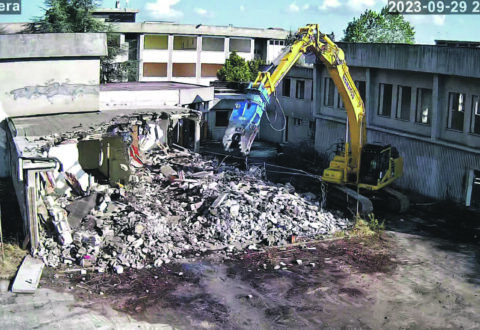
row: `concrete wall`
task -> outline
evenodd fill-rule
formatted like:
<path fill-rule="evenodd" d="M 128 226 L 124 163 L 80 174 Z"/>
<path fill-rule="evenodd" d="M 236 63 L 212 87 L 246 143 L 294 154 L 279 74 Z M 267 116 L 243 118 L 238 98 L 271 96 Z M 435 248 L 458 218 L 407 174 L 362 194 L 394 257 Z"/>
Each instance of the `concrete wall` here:
<path fill-rule="evenodd" d="M 313 70 L 308 68 L 298 67 L 293 67 L 290 71 L 277 87 L 277 97 L 281 106 L 272 97 L 272 104 L 268 113 L 272 124 L 270 124 L 266 115 L 262 118 L 259 137 L 263 140 L 279 143 L 283 142 L 287 142 L 291 144 L 303 144 L 313 142 L 315 128 L 314 127 L 313 89 Z M 290 81 L 289 96 L 283 95 L 285 81 Z M 303 84 L 303 99 L 298 97 L 297 92 L 297 84 Z M 281 129 L 285 127 L 280 133 L 277 129 Z M 287 124 L 285 126 L 285 120 L 287 120 Z"/>
<path fill-rule="evenodd" d="M 214 96 L 214 87 L 197 86 L 199 88 L 190 88 L 182 89 L 180 84 L 177 88 L 156 89 L 146 90 L 134 90 L 136 84 L 132 84 L 132 90 L 125 90 L 122 88 L 111 90 L 102 90 L 99 97 L 100 101 L 99 110 L 102 111 L 126 109 L 157 109 L 164 106 L 182 106 L 202 102 L 209 102 L 213 100 Z"/>
<path fill-rule="evenodd" d="M 469 77 L 480 77 L 480 48 L 465 48 L 443 47 L 423 45 L 388 44 L 337 43 L 345 51 L 345 57 L 349 66 L 365 67 L 398 70 L 424 72 Z"/>
<path fill-rule="evenodd" d="M 8 116 L 22 116 L 64 112 L 71 112 L 94 111 L 98 110 L 99 92 L 98 86 L 100 65 L 99 60 L 92 59 L 60 60 L 53 60 L 31 61 L 0 62 L 0 97 L 1 107 Z"/>
<path fill-rule="evenodd" d="M 106 43 L 104 34 L 43 34 L 39 35 L 4 35 L 0 36 L 0 103 L 0 109 L 8 116 L 21 116 L 63 112 L 74 112 L 98 110 L 99 56 L 106 55 Z"/>
<path fill-rule="evenodd" d="M 6 60 L 11 59 L 35 59 L 53 57 L 68 57 L 72 58 L 85 57 L 98 57 L 106 55 L 107 50 L 105 33 L 47 33 L 45 34 L 28 34 L 0 35 L 0 59 Z"/>
<path fill-rule="evenodd" d="M 107 54 L 106 39 L 105 34 L 16 34 L 14 35 L 0 35 L 0 177 L 17 174 L 10 171 L 8 164 L 9 156 L 16 163 L 15 156 L 10 154 L 8 143 L 5 137 L 7 117 L 38 115 L 52 113 L 96 111 L 99 105 L 99 57 Z"/>
<path fill-rule="evenodd" d="M 9 169 L 9 161 L 10 155 L 7 138 L 6 131 L 6 121 L 4 121 L 6 120 L 0 121 L 0 176 L 2 178 L 8 177 L 10 172 Z"/>
<path fill-rule="evenodd" d="M 467 186 L 467 175 L 473 169 L 480 169 L 480 135 L 472 132 L 472 121 L 475 117 L 472 105 L 472 96 L 480 94 L 480 49 L 455 48 L 412 45 L 364 44 L 342 44 L 353 80 L 365 81 L 366 87 L 365 101 L 367 116 L 368 141 L 395 145 L 405 160 L 404 175 L 396 184 L 405 189 L 414 191 L 439 199 L 451 199 L 461 203 L 465 201 Z M 321 65 L 314 72 L 314 105 L 317 122 L 315 146 L 318 151 L 330 155 L 334 148 L 334 144 L 345 139 L 346 112 L 338 106 L 336 91 L 334 107 L 325 106 L 325 78 L 329 77 L 327 70 Z M 449 128 L 449 93 L 461 93 L 465 95 L 463 111 L 463 129 L 457 130 Z M 416 99 L 421 88 L 432 90 L 432 100 L 429 112 L 429 123 L 422 123 Z M 379 110 L 382 100 L 381 84 L 388 84 L 392 86 L 391 113 L 387 116 L 380 114 Z M 404 106 L 404 117 L 400 117 L 401 91 L 405 86 L 411 90 L 411 98 Z"/>

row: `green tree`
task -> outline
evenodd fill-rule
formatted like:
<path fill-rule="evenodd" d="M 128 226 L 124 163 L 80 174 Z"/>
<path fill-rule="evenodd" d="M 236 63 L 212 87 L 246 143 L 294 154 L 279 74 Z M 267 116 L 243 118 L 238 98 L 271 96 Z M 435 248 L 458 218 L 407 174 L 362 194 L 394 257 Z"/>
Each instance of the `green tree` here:
<path fill-rule="evenodd" d="M 26 32 L 33 33 L 71 33 L 94 32 L 107 32 L 111 29 L 109 25 L 101 21 L 96 19 L 91 15 L 91 11 L 95 9 L 100 1 L 92 0 L 45 0 L 45 12 L 43 16 L 34 18 L 32 22 L 28 24 Z"/>
<path fill-rule="evenodd" d="M 263 60 L 259 58 L 255 58 L 255 59 L 246 62 L 249 68 L 250 73 L 250 77 L 249 81 L 254 81 L 257 77 L 259 71 L 259 67 L 264 64 L 265 64 L 264 60 Z"/>
<path fill-rule="evenodd" d="M 378 12 L 371 10 L 366 10 L 358 19 L 354 17 L 353 21 L 349 22 L 347 27 L 344 31 L 345 35 L 342 41 L 351 42 L 364 42 L 387 43 L 403 43 L 412 44 L 414 43 L 415 31 L 413 26 L 399 13 L 389 13 L 387 5 Z"/>
<path fill-rule="evenodd" d="M 250 81 L 251 74 L 250 69 L 246 60 L 240 56 L 234 51 L 232 51 L 229 57 L 225 62 L 224 66 L 218 70 L 217 74 L 217 78 L 222 81 L 239 82 L 245 82 Z"/>
<path fill-rule="evenodd" d="M 91 13 L 101 2 L 97 0 L 45 0 L 44 16 L 34 18 L 32 22 L 28 24 L 25 33 L 94 33 L 103 32 L 107 33 L 107 41 L 108 55 L 101 58 L 101 64 L 100 81 L 103 83 L 123 80 L 126 76 L 130 80 L 136 80 L 138 65 L 137 61 L 129 61 L 121 63 L 116 63 L 116 58 L 124 52 L 121 48 L 119 34 L 114 32 L 112 26 L 93 17 Z"/>
<path fill-rule="evenodd" d="M 222 68 L 217 71 L 217 78 L 222 81 L 237 82 L 247 82 L 256 80 L 260 65 L 264 64 L 264 61 L 258 58 L 253 60 L 247 61 L 242 57 L 238 55 L 234 50 L 232 52 Z"/>

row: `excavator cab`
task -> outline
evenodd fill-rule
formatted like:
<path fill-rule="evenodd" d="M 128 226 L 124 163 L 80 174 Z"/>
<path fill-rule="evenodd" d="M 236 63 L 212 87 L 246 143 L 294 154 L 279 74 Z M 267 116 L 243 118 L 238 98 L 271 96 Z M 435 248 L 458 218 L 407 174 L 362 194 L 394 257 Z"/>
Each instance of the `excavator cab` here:
<path fill-rule="evenodd" d="M 389 177 L 395 177 L 395 167 L 391 168 L 391 159 L 395 159 L 399 158 L 399 154 L 396 148 L 389 145 L 370 144 L 366 144 L 362 150 L 359 178 L 359 183 L 372 186 L 376 186 L 380 184 Z"/>

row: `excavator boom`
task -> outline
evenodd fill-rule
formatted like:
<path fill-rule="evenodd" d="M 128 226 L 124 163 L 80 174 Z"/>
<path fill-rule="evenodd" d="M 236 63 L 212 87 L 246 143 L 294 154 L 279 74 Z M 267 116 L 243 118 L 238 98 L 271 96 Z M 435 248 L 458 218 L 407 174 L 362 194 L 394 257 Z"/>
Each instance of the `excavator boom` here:
<path fill-rule="evenodd" d="M 230 151 L 236 149 L 247 156 L 258 131 L 262 116 L 271 102 L 279 83 L 302 55 L 308 53 L 313 53 L 326 67 L 338 90 L 346 110 L 348 136 L 351 141 L 346 141 L 342 153 L 335 156 L 330 165 L 324 172 L 322 180 L 329 183 L 354 186 L 365 190 L 374 191 L 385 188 L 402 175 L 403 169 L 403 159 L 399 155 L 397 150 L 389 145 L 367 144 L 365 107 L 348 69 L 343 51 L 323 33 L 321 33 L 317 24 L 311 24 L 299 29 L 295 36 L 295 41 L 281 53 L 268 70 L 259 72 L 256 80 L 249 85 L 245 99 L 236 103 L 231 115 L 223 140 L 225 150 Z"/>

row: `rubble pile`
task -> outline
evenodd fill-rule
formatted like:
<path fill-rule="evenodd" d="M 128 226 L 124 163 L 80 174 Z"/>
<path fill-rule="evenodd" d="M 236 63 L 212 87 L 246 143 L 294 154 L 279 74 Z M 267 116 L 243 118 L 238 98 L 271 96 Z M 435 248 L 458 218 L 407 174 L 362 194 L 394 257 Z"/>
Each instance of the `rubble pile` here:
<path fill-rule="evenodd" d="M 314 238 L 323 237 L 335 231 L 346 229 L 350 221 L 320 210 L 316 196 L 310 193 L 302 196 L 296 193 L 291 185 L 274 184 L 261 180 L 261 168 L 252 167 L 246 172 L 234 167 L 220 167 L 216 159 L 209 160 L 187 150 L 177 149 L 156 149 L 144 155 L 145 166 L 135 168 L 127 186 L 93 185 L 88 193 L 83 194 L 73 178 L 69 178 L 71 189 L 68 194 L 59 197 L 45 196 L 44 203 L 38 212 L 43 214 L 42 244 L 38 254 L 47 265 L 55 267 L 61 264 L 78 264 L 84 267 L 94 266 L 101 270 L 115 270 L 120 273 L 124 267 L 141 268 L 161 265 L 171 261 L 213 250 L 220 250 L 230 252 L 245 248 L 256 249 L 256 244 L 277 245 L 291 241 L 292 236 Z"/>

